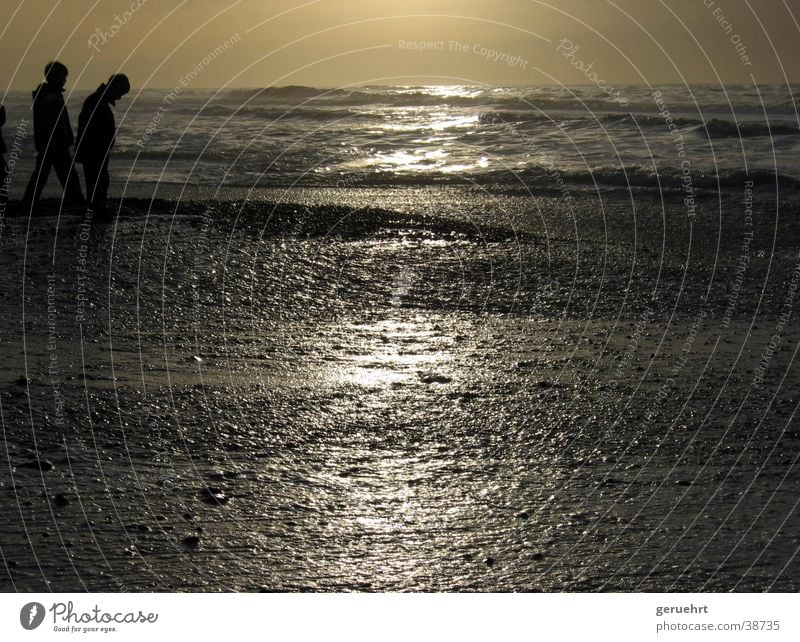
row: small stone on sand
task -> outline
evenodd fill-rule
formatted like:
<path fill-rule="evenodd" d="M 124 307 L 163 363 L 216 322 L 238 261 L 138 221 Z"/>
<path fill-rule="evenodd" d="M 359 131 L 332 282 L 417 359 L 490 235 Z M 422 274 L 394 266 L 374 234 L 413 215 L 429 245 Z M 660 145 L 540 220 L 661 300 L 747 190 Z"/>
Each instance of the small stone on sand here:
<path fill-rule="evenodd" d="M 203 500 L 206 503 L 212 505 L 222 505 L 227 504 L 230 498 L 226 495 L 222 489 L 215 487 L 209 487 L 202 490 Z"/>
<path fill-rule="evenodd" d="M 195 549 L 199 547 L 200 543 L 200 537 L 196 536 L 186 536 L 182 541 L 183 545 L 189 548 Z"/>
<path fill-rule="evenodd" d="M 437 374 L 427 374 L 421 376 L 421 382 L 428 384 L 442 384 L 451 383 L 452 379 L 443 375 Z"/>
<path fill-rule="evenodd" d="M 45 471 L 50 471 L 54 469 L 54 464 L 47 460 L 34 460 L 32 461 L 23 463 L 18 466 L 22 468 L 39 469 Z"/>

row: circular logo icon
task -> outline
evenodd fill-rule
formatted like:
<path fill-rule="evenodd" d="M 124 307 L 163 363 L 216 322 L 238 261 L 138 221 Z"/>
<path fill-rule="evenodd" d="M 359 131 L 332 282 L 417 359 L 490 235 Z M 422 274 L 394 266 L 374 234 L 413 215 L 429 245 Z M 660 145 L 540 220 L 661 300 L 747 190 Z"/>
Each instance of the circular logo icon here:
<path fill-rule="evenodd" d="M 20 622 L 23 628 L 27 630 L 33 630 L 40 626 L 44 619 L 45 615 L 45 609 L 43 605 L 37 602 L 31 602 L 22 607 L 20 614 Z"/>

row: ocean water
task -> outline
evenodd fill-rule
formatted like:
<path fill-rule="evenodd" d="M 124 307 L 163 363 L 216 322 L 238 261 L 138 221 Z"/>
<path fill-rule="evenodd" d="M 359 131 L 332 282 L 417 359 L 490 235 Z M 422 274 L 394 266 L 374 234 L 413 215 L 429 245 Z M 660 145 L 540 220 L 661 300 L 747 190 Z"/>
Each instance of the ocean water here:
<path fill-rule="evenodd" d="M 737 187 L 746 179 L 793 186 L 800 170 L 800 120 L 795 102 L 799 86 L 704 86 L 626 87 L 615 101 L 593 86 L 555 87 L 404 86 L 327 89 L 295 86 L 263 89 L 154 91 L 133 92 L 116 106 L 119 134 L 113 162 L 115 190 L 169 185 L 196 188 L 342 187 L 445 184 L 514 185 L 534 191 L 631 185 L 638 188 L 678 189 L 688 184 L 697 189 Z M 11 194 L 20 192 L 32 162 L 32 135 L 18 136 L 20 119 L 30 117 L 30 93 L 17 91 L 4 97 L 10 116 L 5 131 L 6 143 L 21 143 Z M 68 101 L 73 123 L 88 92 L 74 91 Z"/>

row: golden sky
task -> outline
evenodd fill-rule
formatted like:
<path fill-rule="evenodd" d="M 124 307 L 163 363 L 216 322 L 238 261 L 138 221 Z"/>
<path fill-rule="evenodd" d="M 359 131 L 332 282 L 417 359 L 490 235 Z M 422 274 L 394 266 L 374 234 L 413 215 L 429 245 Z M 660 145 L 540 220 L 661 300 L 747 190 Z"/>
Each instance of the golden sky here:
<path fill-rule="evenodd" d="M 120 69 L 130 76 L 135 87 L 174 87 L 193 70 L 192 87 L 254 87 L 294 84 L 328 87 L 358 84 L 573 84 L 590 82 L 587 73 L 612 84 L 715 83 L 773 83 L 800 82 L 800 0 L 480 0 L 3 0 L 4 19 L 0 28 L 0 89 L 30 89 L 39 82 L 45 61 L 58 59 L 70 67 L 70 86 L 89 89 Z"/>

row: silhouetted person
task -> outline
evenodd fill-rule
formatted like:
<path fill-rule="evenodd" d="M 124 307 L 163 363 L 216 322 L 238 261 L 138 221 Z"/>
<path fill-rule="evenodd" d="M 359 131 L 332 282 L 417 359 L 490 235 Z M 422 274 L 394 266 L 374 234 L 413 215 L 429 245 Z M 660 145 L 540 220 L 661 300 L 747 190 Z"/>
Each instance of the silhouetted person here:
<path fill-rule="evenodd" d="M 81 205 L 85 203 L 69 149 L 74 143 L 74 136 L 69 119 L 63 94 L 68 74 L 66 66 L 57 62 L 51 62 L 45 68 L 45 83 L 41 84 L 33 93 L 33 112 L 35 147 L 37 152 L 35 169 L 26 190 L 23 202 L 26 209 L 30 209 L 39 199 L 49 176 L 50 169 L 54 168 L 59 180 L 64 188 L 64 200 L 67 205 Z"/>
<path fill-rule="evenodd" d="M 112 75 L 107 84 L 102 84 L 84 103 L 79 117 L 78 140 L 76 159 L 83 164 L 88 199 L 95 215 L 101 218 L 107 217 L 106 204 L 110 179 L 108 170 L 110 154 L 115 142 L 116 126 L 111 106 L 130 91 L 129 79 L 123 74 Z"/>
<path fill-rule="evenodd" d="M 8 194 L 8 185 L 6 184 L 7 168 L 5 161 L 5 154 L 7 150 L 2 134 L 2 128 L 6 122 L 6 111 L 4 105 L 0 105 L 0 203 L 4 202 L 7 198 Z"/>

